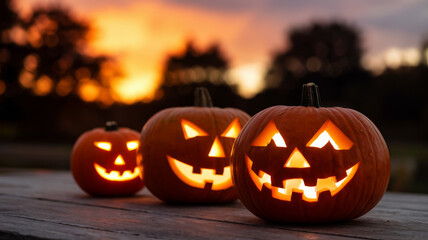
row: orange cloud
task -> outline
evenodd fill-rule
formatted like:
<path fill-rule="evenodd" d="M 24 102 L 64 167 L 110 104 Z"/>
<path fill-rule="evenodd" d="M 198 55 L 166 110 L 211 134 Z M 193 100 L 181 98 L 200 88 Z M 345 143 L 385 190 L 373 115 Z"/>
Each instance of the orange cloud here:
<path fill-rule="evenodd" d="M 154 92 L 160 82 L 162 68 L 165 58 L 168 54 L 180 52 L 184 49 L 186 41 L 190 39 L 195 40 L 199 47 L 206 47 L 215 42 L 219 42 L 223 47 L 226 54 L 239 55 L 241 34 L 250 19 L 250 15 L 242 14 L 238 17 L 233 13 L 222 13 L 186 7 L 168 5 L 161 2 L 144 2 L 135 3 L 123 8 L 108 7 L 94 12 L 91 16 L 94 26 L 97 30 L 95 39 L 91 44 L 94 53 L 106 53 L 117 57 L 124 69 L 125 76 L 113 83 L 117 92 L 118 100 L 129 103 L 141 100 L 152 100 Z M 232 67 L 246 63 L 235 58 Z M 260 86 L 260 84 L 252 84 L 253 88 L 247 88 L 254 93 L 254 86 Z M 231 74 L 232 79 L 239 79 L 239 75 Z M 256 78 L 252 77 L 251 82 Z"/>

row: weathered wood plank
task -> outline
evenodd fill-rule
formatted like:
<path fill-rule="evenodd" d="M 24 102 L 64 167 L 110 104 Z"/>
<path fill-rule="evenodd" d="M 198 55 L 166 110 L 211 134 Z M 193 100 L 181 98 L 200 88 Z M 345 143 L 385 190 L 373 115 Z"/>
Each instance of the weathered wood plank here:
<path fill-rule="evenodd" d="M 232 224 L 228 222 L 212 221 L 201 218 L 188 218 L 177 216 L 137 212 L 130 210 L 91 206 L 79 205 L 68 203 L 29 199 L 3 195 L 0 199 L 1 212 L 0 221 L 0 232 L 23 232 L 24 235 L 37 233 L 36 237 L 47 237 L 56 236 L 62 239 L 113 238 L 141 238 L 168 239 L 227 239 L 252 238 L 265 239 L 264 235 L 271 237 L 293 239 L 311 237 L 311 233 L 300 232 L 271 228 L 255 227 L 243 224 Z M 320 239 L 340 239 L 330 234 L 316 236 Z M 9 210 L 12 204 L 16 207 L 11 211 L 3 211 L 5 206 Z M 263 235 L 259 234 L 262 229 Z"/>
<path fill-rule="evenodd" d="M 413 211 L 423 211 L 428 212 L 428 205 L 427 203 L 428 195 L 424 194 L 406 194 L 400 193 L 388 192 L 386 198 L 382 199 L 382 205 L 379 205 L 383 208 L 398 209 Z"/>
<path fill-rule="evenodd" d="M 65 224 L 61 223 L 48 221 L 41 219 L 26 217 L 8 216 L 7 218 L 3 217 L 0 217 L 0 240 L 4 235 L 5 239 L 120 239 L 126 236 L 120 233 L 116 233 L 111 231 L 71 225 L 66 223 Z M 146 240 L 151 238 L 145 236 Z"/>
<path fill-rule="evenodd" d="M 220 235 L 226 238 L 259 237 L 264 239 L 278 236 L 291 238 L 300 237 L 306 238 L 311 237 L 323 238 L 342 237 L 369 239 L 428 239 L 428 195 L 387 193 L 378 206 L 368 214 L 358 219 L 344 223 L 323 225 L 280 225 L 267 223 L 255 217 L 238 202 L 215 206 L 197 206 L 167 205 L 156 199 L 146 190 L 139 193 L 137 197 L 129 198 L 92 198 L 84 194 L 73 181 L 69 172 L 53 172 L 39 171 L 33 172 L 17 171 L 0 171 L 1 206 L 0 211 L 9 213 L 11 206 L 5 209 L 4 204 L 10 201 L 17 202 L 22 202 L 24 207 L 46 206 L 44 210 L 33 215 L 44 220 L 55 217 L 57 221 L 70 221 L 63 212 L 62 208 L 94 214 L 107 211 L 115 216 L 126 216 L 125 219 L 120 218 L 119 225 L 127 224 L 131 233 L 148 238 L 153 237 L 167 238 L 172 237 L 177 240 L 176 234 L 182 238 L 208 238 L 204 234 L 213 234 L 217 239 Z M 86 232 L 85 227 L 91 226 L 92 231 L 104 231 L 105 227 L 103 223 L 91 218 L 90 222 L 85 220 L 81 231 Z M 176 225 L 190 230 L 172 234 L 168 230 Z M 161 219 L 155 226 L 139 228 L 144 223 L 153 219 Z M 144 235 L 161 226 L 166 226 L 157 232 L 161 235 Z M 73 219 L 67 227 L 77 228 L 73 224 L 80 223 L 80 219 Z M 125 230 L 118 227 L 116 234 L 127 236 Z M 17 217 L 28 217 L 29 212 L 25 212 Z M 211 233 L 211 228 L 222 229 Z M 6 230 L 0 226 L 0 232 Z M 137 232 L 132 228 L 142 229 Z M 9 222 L 2 218 L 1 222 Z M 184 225 L 177 225 L 178 221 Z M 64 231 L 75 231 L 70 229 Z"/>

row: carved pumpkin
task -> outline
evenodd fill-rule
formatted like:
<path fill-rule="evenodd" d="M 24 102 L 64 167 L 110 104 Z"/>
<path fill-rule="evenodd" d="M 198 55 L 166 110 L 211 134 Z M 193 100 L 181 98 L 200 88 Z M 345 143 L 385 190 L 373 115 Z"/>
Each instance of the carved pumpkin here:
<path fill-rule="evenodd" d="M 282 222 L 329 222 L 352 219 L 361 216 L 374 207 L 384 194 L 390 177 L 390 159 L 388 149 L 382 135 L 369 119 L 357 111 L 340 107 L 326 108 L 319 107 L 318 87 L 312 83 L 304 86 L 302 106 L 275 106 L 264 110 L 254 116 L 245 126 L 235 142 L 231 159 L 233 169 L 232 176 L 241 202 L 255 215 L 266 220 Z"/>
<path fill-rule="evenodd" d="M 86 192 L 91 195 L 98 196 L 116 196 L 131 195 L 142 189 L 144 185 L 142 178 L 141 170 L 137 165 L 136 161 L 139 133 L 133 130 L 126 128 L 119 128 L 115 122 L 107 122 L 105 129 L 101 128 L 96 128 L 81 135 L 73 147 L 71 159 L 71 169 L 75 180 L 80 187 Z"/>
<path fill-rule="evenodd" d="M 198 88 L 195 94 L 195 107 L 182 107 L 166 109 L 154 115 L 143 127 L 140 139 L 141 146 L 138 157 L 143 166 L 146 186 L 155 196 L 166 202 L 187 203 L 211 203 L 232 201 L 237 198 L 231 179 L 230 166 L 230 154 L 232 145 L 240 130 L 249 118 L 247 114 L 237 109 L 229 108 L 224 109 L 213 107 L 208 91 L 203 88 Z"/>

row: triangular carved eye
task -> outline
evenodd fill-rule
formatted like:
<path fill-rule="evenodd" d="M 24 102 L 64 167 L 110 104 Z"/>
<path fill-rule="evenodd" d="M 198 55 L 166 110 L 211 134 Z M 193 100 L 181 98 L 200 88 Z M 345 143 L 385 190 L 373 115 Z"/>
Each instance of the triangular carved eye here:
<path fill-rule="evenodd" d="M 208 136 L 208 134 L 193 123 L 187 120 L 183 119 L 181 119 L 181 123 L 184 136 L 186 140 L 192 138 L 200 136 Z"/>
<path fill-rule="evenodd" d="M 221 135 L 223 137 L 233 138 L 237 138 L 238 135 L 241 129 L 241 124 L 240 126 L 239 119 L 237 118 L 235 118 Z"/>
<path fill-rule="evenodd" d="M 126 144 L 129 151 L 130 151 L 134 150 L 138 148 L 139 142 L 137 141 L 128 141 Z"/>
<path fill-rule="evenodd" d="M 353 142 L 331 121 L 327 120 L 314 136 L 307 144 L 308 147 L 312 147 L 323 148 L 329 141 L 334 148 L 334 149 L 339 150 L 348 150 L 353 146 Z"/>
<path fill-rule="evenodd" d="M 107 142 L 94 142 L 94 144 L 96 147 L 105 151 L 110 151 L 112 146 L 111 147 L 111 143 Z"/>
<path fill-rule="evenodd" d="M 279 132 L 274 122 L 270 121 L 266 126 L 265 128 L 254 141 L 253 140 L 252 146 L 262 146 L 260 147 L 267 146 L 271 141 L 275 141 L 274 142 L 277 147 L 287 147 L 285 142 L 283 138 Z"/>

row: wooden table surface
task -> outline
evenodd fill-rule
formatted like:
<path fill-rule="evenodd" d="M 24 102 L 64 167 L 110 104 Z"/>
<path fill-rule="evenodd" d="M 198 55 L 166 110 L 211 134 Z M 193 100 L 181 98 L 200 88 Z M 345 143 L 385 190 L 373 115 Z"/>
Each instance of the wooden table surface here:
<path fill-rule="evenodd" d="M 92 198 L 82 192 L 74 182 L 70 172 L 64 171 L 32 170 L 0 169 L 0 238 L 57 239 L 298 239 L 428 239 L 428 195 L 393 193 L 387 193 L 379 204 L 367 214 L 355 220 L 336 224 L 313 225 L 273 224 L 260 220 L 243 207 L 239 201 L 221 205 L 199 206 L 168 205 L 157 199 L 146 190 L 141 191 L 137 196 L 124 198 Z"/>

